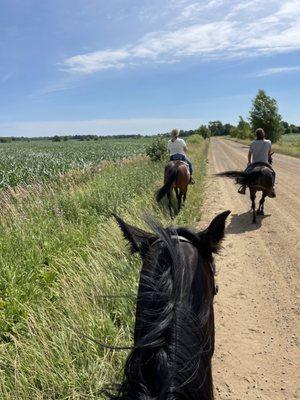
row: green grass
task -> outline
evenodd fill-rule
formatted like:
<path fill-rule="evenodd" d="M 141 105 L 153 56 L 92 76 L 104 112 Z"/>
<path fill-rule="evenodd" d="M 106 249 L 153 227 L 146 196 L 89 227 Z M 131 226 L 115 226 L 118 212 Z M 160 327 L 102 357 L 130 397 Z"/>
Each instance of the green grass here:
<path fill-rule="evenodd" d="M 2 341 L 0 348 L 0 399 L 98 399 L 102 397 L 100 392 L 102 388 L 120 378 L 126 353 L 104 350 L 84 335 L 90 336 L 114 345 L 131 344 L 134 318 L 136 290 L 141 262 L 137 255 L 131 256 L 118 228 L 109 213 L 116 211 L 128 222 L 145 228 L 142 218 L 143 211 L 150 212 L 165 225 L 171 224 L 167 211 L 154 203 L 154 192 L 162 184 L 163 163 L 154 163 L 144 160 L 107 165 L 100 170 L 72 174 L 63 181 L 6 191 L 1 194 L 1 226 L 0 239 L 1 291 L 0 310 Z M 186 206 L 173 223 L 196 226 L 201 217 L 201 209 L 208 142 L 202 142 L 191 146 L 191 157 L 194 162 L 196 185 L 190 187 Z"/>
<path fill-rule="evenodd" d="M 275 153 L 279 153 L 288 155 L 296 157 L 300 157 L 300 134 L 285 134 L 287 135 L 282 135 L 281 139 L 276 143 L 272 144 L 272 149 Z M 251 141 L 250 139 L 244 140 L 227 136 L 226 139 L 228 139 L 241 143 L 248 145 L 252 142 Z"/>

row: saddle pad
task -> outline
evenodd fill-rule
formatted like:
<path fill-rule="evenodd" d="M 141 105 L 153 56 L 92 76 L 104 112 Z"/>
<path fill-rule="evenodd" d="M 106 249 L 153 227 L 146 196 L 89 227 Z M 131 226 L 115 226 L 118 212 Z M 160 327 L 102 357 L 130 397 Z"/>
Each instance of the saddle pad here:
<path fill-rule="evenodd" d="M 180 160 L 173 160 L 179 164 L 182 164 L 185 165 L 188 169 L 189 165 L 186 161 Z"/>

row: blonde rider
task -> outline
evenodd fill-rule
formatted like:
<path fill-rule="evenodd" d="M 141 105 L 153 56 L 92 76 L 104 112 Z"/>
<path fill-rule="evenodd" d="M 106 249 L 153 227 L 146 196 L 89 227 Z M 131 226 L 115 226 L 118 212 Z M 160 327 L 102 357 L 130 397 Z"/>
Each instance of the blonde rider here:
<path fill-rule="evenodd" d="M 194 184 L 194 179 L 192 178 L 193 170 L 192 164 L 188 157 L 186 156 L 187 150 L 188 152 L 186 143 L 183 139 L 179 138 L 179 133 L 178 129 L 173 129 L 171 133 L 171 138 L 168 142 L 168 146 L 167 146 L 169 153 L 170 157 L 170 161 L 177 161 L 175 160 L 185 161 L 189 166 L 190 176 L 191 176 L 190 180 L 190 184 Z"/>

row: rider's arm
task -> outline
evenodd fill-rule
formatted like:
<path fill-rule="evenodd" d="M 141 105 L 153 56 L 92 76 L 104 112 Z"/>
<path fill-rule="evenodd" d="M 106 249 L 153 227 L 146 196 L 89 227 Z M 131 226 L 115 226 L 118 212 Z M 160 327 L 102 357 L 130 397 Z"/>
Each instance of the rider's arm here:
<path fill-rule="evenodd" d="M 188 151 L 187 146 L 183 146 L 185 147 L 183 149 L 186 154 Z"/>
<path fill-rule="evenodd" d="M 272 151 L 271 146 L 270 144 L 270 146 L 268 154 L 269 159 L 271 156 Z"/>
<path fill-rule="evenodd" d="M 249 150 L 248 155 L 248 164 L 252 163 L 251 162 L 252 154 L 251 150 Z"/>

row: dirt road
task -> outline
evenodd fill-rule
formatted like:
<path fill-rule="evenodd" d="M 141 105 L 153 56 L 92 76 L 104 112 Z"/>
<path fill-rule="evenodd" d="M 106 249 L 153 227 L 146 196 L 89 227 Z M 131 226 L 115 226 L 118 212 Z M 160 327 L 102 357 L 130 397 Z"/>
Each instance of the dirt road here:
<path fill-rule="evenodd" d="M 258 218 L 257 224 L 253 225 L 251 221 L 249 192 L 246 196 L 238 194 L 233 181 L 227 178 L 215 178 L 212 174 L 226 170 L 243 169 L 246 163 L 247 147 L 229 140 L 212 138 L 209 157 L 209 176 L 207 182 L 207 194 L 204 212 L 205 220 L 201 222 L 202 227 L 218 212 L 228 209 L 232 210 L 227 229 L 227 235 L 221 255 L 217 257 L 216 263 L 219 271 L 217 278 L 220 289 L 215 301 L 216 321 L 216 347 L 213 370 L 216 399 L 246 400 L 263 399 L 275 400 L 280 399 L 300 399 L 300 355 L 297 339 L 299 332 L 299 301 L 300 297 L 299 284 L 300 252 L 300 159 L 290 157 L 278 154 L 274 155 L 274 167 L 277 173 L 276 199 L 266 198 L 265 212 L 266 216 Z"/>

